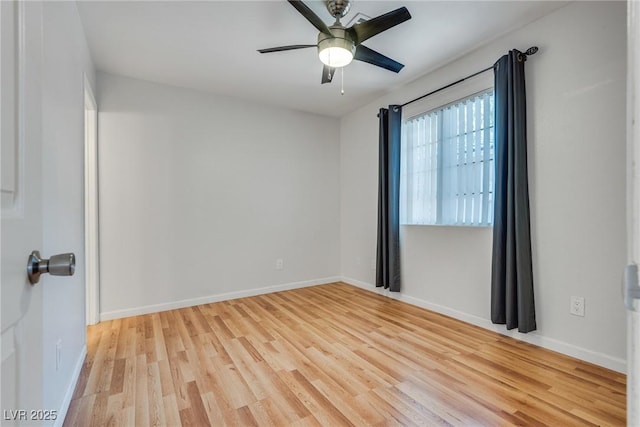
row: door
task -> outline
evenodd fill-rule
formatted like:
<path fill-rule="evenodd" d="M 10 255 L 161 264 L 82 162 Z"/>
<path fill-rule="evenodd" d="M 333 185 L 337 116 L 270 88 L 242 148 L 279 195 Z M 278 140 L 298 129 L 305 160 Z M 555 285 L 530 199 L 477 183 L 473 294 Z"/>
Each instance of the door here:
<path fill-rule="evenodd" d="M 42 332 L 42 284 L 31 285 L 26 274 L 27 259 L 32 250 L 40 249 L 42 243 L 41 172 L 41 56 L 42 13 L 41 4 L 34 2 L 0 1 L 0 8 L 0 83 L 1 203 L 1 274 L 0 304 L 2 361 L 1 366 L 1 397 L 2 409 L 0 421 L 1 425 L 19 425 L 28 423 L 32 418 L 31 410 L 42 410 L 43 365 Z"/>
<path fill-rule="evenodd" d="M 640 262 L 640 84 L 640 4 L 634 0 L 628 0 L 628 7 L 628 51 L 627 63 L 628 71 L 627 128 L 628 142 L 627 147 L 628 227 L 628 257 L 630 264 L 627 270 L 627 288 L 625 297 L 628 310 L 627 369 L 627 426 L 640 426 L 640 289 L 638 285 L 638 273 L 637 266 Z"/>

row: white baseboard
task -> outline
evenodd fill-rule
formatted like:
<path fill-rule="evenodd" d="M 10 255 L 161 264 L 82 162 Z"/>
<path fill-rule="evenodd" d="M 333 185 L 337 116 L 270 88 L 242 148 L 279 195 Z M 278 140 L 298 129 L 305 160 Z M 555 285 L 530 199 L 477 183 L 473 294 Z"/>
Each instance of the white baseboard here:
<path fill-rule="evenodd" d="M 87 346 L 84 345 L 79 355 L 66 392 L 60 407 L 57 413 L 57 417 L 54 423 L 54 427 L 62 427 L 68 410 L 84 363 L 87 353 Z"/>
<path fill-rule="evenodd" d="M 104 321 L 127 317 L 135 316 L 182 308 L 211 303 L 264 294 L 300 288 L 336 282 L 341 281 L 340 277 L 336 276 L 306 281 L 296 282 L 233 292 L 218 294 L 195 298 L 177 301 L 118 310 L 100 313 L 100 321 Z"/>
<path fill-rule="evenodd" d="M 541 335 L 535 332 L 523 334 L 513 330 L 508 330 L 502 325 L 496 325 L 489 320 L 417 298 L 378 288 L 371 284 L 347 277 L 342 277 L 343 282 L 375 293 L 439 313 L 509 337 L 545 348 L 625 374 L 627 370 L 626 360 L 580 347 Z"/>

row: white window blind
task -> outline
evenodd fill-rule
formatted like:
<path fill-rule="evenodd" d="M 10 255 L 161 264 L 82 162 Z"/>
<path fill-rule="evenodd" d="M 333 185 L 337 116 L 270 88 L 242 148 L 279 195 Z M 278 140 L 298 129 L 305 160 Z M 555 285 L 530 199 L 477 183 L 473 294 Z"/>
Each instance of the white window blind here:
<path fill-rule="evenodd" d="M 432 224 L 474 226 L 490 226 L 493 222 L 494 154 L 494 101 L 493 88 L 453 103 L 405 120 L 403 130 L 401 177 L 401 216 L 404 224 Z"/>

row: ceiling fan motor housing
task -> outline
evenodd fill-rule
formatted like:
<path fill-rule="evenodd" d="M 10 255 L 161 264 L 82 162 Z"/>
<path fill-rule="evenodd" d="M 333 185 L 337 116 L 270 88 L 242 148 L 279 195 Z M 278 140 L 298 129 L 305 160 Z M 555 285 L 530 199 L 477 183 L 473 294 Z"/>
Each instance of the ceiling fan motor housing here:
<path fill-rule="evenodd" d="M 351 4 L 351 0 L 324 0 L 325 6 L 326 4 L 327 9 L 332 16 L 338 19 L 345 16 L 349 12 Z"/>

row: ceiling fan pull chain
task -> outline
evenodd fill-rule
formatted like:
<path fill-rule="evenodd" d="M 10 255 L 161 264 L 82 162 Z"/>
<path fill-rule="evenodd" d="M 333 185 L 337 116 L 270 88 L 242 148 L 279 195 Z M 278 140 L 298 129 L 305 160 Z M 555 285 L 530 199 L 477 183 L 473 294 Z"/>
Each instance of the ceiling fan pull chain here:
<path fill-rule="evenodd" d="M 341 70 L 341 95 L 344 95 L 344 67 L 342 67 Z"/>

